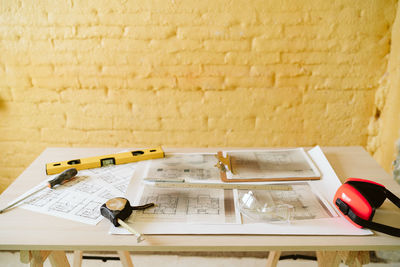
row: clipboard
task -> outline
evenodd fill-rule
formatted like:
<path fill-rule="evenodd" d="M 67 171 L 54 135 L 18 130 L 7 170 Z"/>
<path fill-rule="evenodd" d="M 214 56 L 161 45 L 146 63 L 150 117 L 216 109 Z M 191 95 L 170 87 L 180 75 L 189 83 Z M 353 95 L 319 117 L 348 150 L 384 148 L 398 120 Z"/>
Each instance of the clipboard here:
<path fill-rule="evenodd" d="M 218 151 L 216 157 L 219 163 L 215 166 L 219 168 L 221 181 L 228 183 L 247 182 L 262 182 L 285 181 L 319 180 L 321 177 L 320 173 L 312 161 L 307 155 L 302 148 L 295 148 L 297 149 L 279 150 L 252 151 L 244 152 L 239 151 L 231 152 L 226 152 Z M 270 162 L 261 160 L 257 161 L 256 156 L 248 165 L 253 166 L 261 165 L 261 171 L 254 176 L 241 167 L 239 162 L 241 161 L 240 156 L 241 153 L 264 153 L 260 158 L 266 158 L 271 157 Z M 294 168 L 285 171 L 284 168 L 290 166 L 287 164 L 279 164 L 279 157 L 277 161 L 272 158 L 275 156 L 288 156 L 293 153 L 293 158 L 299 162 L 293 162 Z M 269 164 L 271 168 L 277 171 L 267 171 L 264 165 Z M 243 155 L 247 157 L 251 154 Z M 283 171 L 279 171 L 281 166 Z"/>

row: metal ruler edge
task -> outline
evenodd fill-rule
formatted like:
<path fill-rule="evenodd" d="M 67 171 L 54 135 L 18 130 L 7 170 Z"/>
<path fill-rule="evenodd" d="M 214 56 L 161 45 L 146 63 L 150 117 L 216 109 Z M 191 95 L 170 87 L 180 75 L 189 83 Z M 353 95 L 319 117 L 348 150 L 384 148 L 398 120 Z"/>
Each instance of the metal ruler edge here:
<path fill-rule="evenodd" d="M 257 190 L 255 189 L 262 190 L 276 190 L 287 191 L 292 190 L 292 186 L 285 184 L 243 184 L 233 183 L 235 184 L 225 183 L 198 183 L 176 182 L 164 182 L 146 181 L 142 181 L 146 185 L 164 188 L 196 188 L 219 189 L 248 189 Z"/>

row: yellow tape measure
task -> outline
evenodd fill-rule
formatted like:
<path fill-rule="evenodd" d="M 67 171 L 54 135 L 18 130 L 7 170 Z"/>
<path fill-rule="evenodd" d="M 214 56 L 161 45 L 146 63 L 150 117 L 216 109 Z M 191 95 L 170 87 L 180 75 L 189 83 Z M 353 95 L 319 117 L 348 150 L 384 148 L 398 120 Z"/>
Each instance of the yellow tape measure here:
<path fill-rule="evenodd" d="M 48 175 L 60 173 L 61 172 L 72 167 L 76 168 L 78 170 L 88 169 L 95 168 L 112 165 L 130 163 L 144 160 L 162 158 L 164 157 L 164 152 L 161 147 L 157 147 L 157 148 L 138 150 L 108 155 L 91 157 L 79 159 L 75 159 L 66 161 L 50 163 L 46 164 L 46 172 Z"/>

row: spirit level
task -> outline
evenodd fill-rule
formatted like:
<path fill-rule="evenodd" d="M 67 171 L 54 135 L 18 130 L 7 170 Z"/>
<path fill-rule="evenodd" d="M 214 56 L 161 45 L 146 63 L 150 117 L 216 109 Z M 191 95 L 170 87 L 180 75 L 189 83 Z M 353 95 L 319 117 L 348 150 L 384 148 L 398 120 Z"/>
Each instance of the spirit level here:
<path fill-rule="evenodd" d="M 46 172 L 48 175 L 60 173 L 61 172 L 72 167 L 77 168 L 75 169 L 79 170 L 102 167 L 112 165 L 129 163 L 144 160 L 160 158 L 164 157 L 164 152 L 160 146 L 156 148 L 148 149 L 125 152 L 114 154 L 77 159 L 59 162 L 50 163 L 46 164 Z"/>

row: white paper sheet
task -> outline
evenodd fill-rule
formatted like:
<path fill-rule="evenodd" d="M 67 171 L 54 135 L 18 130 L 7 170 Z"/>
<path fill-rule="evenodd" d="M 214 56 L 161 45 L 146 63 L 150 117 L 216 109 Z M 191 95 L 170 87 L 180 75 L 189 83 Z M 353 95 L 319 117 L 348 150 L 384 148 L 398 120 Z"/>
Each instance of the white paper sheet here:
<path fill-rule="evenodd" d="M 219 169 L 215 167 L 218 161 L 214 154 L 206 153 L 166 153 L 165 158 L 152 160 L 148 161 L 146 174 L 144 179 L 147 181 L 156 182 L 197 182 L 220 182 L 220 176 Z"/>
<path fill-rule="evenodd" d="M 128 223 L 138 231 L 144 234 L 257 234 L 290 235 L 368 235 L 373 233 L 369 230 L 356 228 L 343 217 L 338 215 L 330 204 L 337 189 L 341 184 L 335 173 L 320 148 L 316 147 L 308 152 L 309 155 L 318 168 L 321 174 L 321 179 L 308 182 L 315 189 L 335 217 L 307 220 L 300 220 L 294 221 L 289 224 L 262 223 L 240 224 L 226 224 L 220 225 L 176 223 L 138 222 L 129 220 Z M 132 181 L 128 188 L 127 197 L 133 202 L 140 186 L 144 175 L 143 170 L 138 169 L 135 173 Z M 121 227 L 117 228 L 112 226 L 110 230 L 111 234 L 131 234 Z"/>
<path fill-rule="evenodd" d="M 235 190 L 238 195 L 238 199 L 243 200 L 240 202 L 243 209 L 243 223 L 261 223 L 264 221 L 269 219 L 273 214 L 268 211 L 280 206 L 283 207 L 287 207 L 282 211 L 287 211 L 285 215 L 287 216 L 289 221 L 329 218 L 336 216 L 336 213 L 332 213 L 327 207 L 327 203 L 320 199 L 319 195 L 314 193 L 312 187 L 306 182 L 289 185 L 289 190 Z M 249 196 L 251 196 L 251 200 L 249 202 Z M 254 209 L 258 206 L 257 211 Z M 281 216 L 277 216 L 278 220 Z"/>
<path fill-rule="evenodd" d="M 128 164 L 119 165 L 79 171 L 75 179 L 63 185 L 57 187 L 53 189 L 47 188 L 30 197 L 23 202 L 22 208 L 50 215 L 94 225 L 101 221 L 103 218 L 100 213 L 100 206 L 111 198 L 124 196 L 128 185 L 138 163 L 130 163 Z M 53 177 L 49 177 L 39 185 L 25 194 L 32 192 L 37 188 L 47 183 Z"/>
<path fill-rule="evenodd" d="M 286 178 L 290 177 L 294 178 L 311 177 L 319 177 L 320 173 L 306 154 L 303 148 L 296 148 L 292 149 L 261 150 L 253 151 L 241 151 L 237 152 L 233 151 L 224 151 L 224 155 L 229 155 L 231 159 L 232 169 L 236 172 L 234 173 L 228 170 L 226 174 L 227 178 L 233 180 L 247 178 L 255 179 L 278 178 Z"/>
<path fill-rule="evenodd" d="M 241 223 L 235 221 L 236 217 L 232 190 L 214 189 L 188 188 L 160 188 L 152 186 L 144 186 L 139 194 L 135 204 L 142 205 L 149 203 L 155 203 L 154 207 L 144 210 L 134 212 L 129 219 L 130 221 L 153 222 L 177 222 L 197 224 L 212 224 Z"/>

